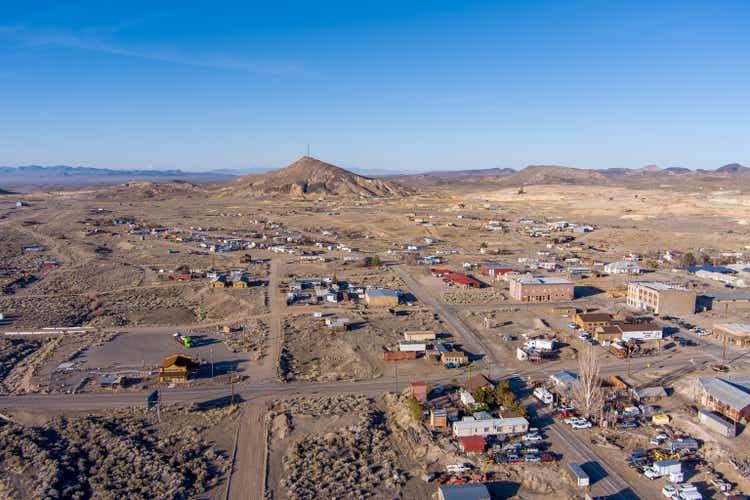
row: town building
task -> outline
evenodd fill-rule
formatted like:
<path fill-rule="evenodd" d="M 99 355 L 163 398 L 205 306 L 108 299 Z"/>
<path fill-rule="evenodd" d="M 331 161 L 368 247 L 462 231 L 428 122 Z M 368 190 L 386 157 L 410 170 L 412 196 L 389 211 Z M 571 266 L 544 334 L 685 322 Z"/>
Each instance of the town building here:
<path fill-rule="evenodd" d="M 595 313 L 576 313 L 574 317 L 574 323 L 580 327 L 583 330 L 589 333 L 594 333 L 598 327 L 604 327 L 610 325 L 613 319 L 610 313 Z"/>
<path fill-rule="evenodd" d="M 455 437 L 470 436 L 507 436 L 525 433 L 528 431 L 529 423 L 525 418 L 521 417 L 478 419 L 472 416 L 466 416 L 460 421 L 453 422 L 453 433 Z"/>
<path fill-rule="evenodd" d="M 406 352 L 406 351 L 423 352 L 427 349 L 427 344 L 423 341 L 415 341 L 405 340 L 399 342 L 399 351 Z"/>
<path fill-rule="evenodd" d="M 399 303 L 399 291 L 383 288 L 368 288 L 365 292 L 365 299 L 368 306 L 379 307 L 396 307 Z"/>
<path fill-rule="evenodd" d="M 434 331 L 404 331 L 403 334 L 405 340 L 410 341 L 428 341 L 436 339 L 436 335 Z"/>
<path fill-rule="evenodd" d="M 575 288 L 573 283 L 565 279 L 553 277 L 533 277 L 526 275 L 515 278 L 509 282 L 509 290 L 511 297 L 515 300 L 523 302 L 551 302 L 572 300 L 574 297 Z"/>
<path fill-rule="evenodd" d="M 716 337 L 722 341 L 722 343 L 726 342 L 728 344 L 743 347 L 750 347 L 750 324 L 742 323 L 725 323 L 721 324 L 715 324 L 713 330 Z"/>
<path fill-rule="evenodd" d="M 447 410 L 443 409 L 432 409 L 430 412 L 430 427 L 436 429 L 449 429 L 448 419 L 448 415 Z"/>
<path fill-rule="evenodd" d="M 494 384 L 483 374 L 479 373 L 470 378 L 464 383 L 463 388 L 467 391 L 471 393 L 479 389 L 494 388 Z"/>
<path fill-rule="evenodd" d="M 713 377 L 698 377 L 695 384 L 695 397 L 702 405 L 734 422 L 750 421 L 750 375 L 728 375 Z"/>
<path fill-rule="evenodd" d="M 558 390 L 568 391 L 572 389 L 573 385 L 577 382 L 577 374 L 566 370 L 561 370 L 550 375 L 550 379 L 554 385 Z"/>
<path fill-rule="evenodd" d="M 165 358 L 159 371 L 159 382 L 169 383 L 180 382 L 186 382 L 191 374 L 199 365 L 191 357 L 181 354 L 175 354 Z"/>
<path fill-rule="evenodd" d="M 482 264 L 480 269 L 482 274 L 496 279 L 501 277 L 511 272 L 513 272 L 513 268 L 511 266 L 504 264 L 490 263 Z"/>
<path fill-rule="evenodd" d="M 642 271 L 639 265 L 636 261 L 627 260 L 623 260 L 606 264 L 604 267 L 604 272 L 608 274 L 638 274 Z"/>
<path fill-rule="evenodd" d="M 467 365 L 469 361 L 468 357 L 464 351 L 454 346 L 447 344 L 438 344 L 437 349 L 440 354 L 441 361 L 444 365 L 456 367 Z"/>
<path fill-rule="evenodd" d="M 482 436 L 463 436 L 458 438 L 459 447 L 461 451 L 467 454 L 479 454 L 484 453 L 486 445 L 486 439 Z"/>
<path fill-rule="evenodd" d="M 696 306 L 696 293 L 683 287 L 664 282 L 648 281 L 632 282 L 628 283 L 627 303 L 629 307 L 662 315 L 670 315 L 681 316 L 694 314 Z"/>

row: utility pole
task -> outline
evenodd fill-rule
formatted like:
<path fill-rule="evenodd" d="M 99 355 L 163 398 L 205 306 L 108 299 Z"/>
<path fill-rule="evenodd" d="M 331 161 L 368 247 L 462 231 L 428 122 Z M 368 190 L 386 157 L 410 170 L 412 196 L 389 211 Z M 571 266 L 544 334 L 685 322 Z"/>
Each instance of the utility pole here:
<path fill-rule="evenodd" d="M 214 376 L 214 371 L 213 352 L 213 348 L 210 348 L 209 351 L 210 351 L 211 365 L 211 378 L 215 377 Z"/>

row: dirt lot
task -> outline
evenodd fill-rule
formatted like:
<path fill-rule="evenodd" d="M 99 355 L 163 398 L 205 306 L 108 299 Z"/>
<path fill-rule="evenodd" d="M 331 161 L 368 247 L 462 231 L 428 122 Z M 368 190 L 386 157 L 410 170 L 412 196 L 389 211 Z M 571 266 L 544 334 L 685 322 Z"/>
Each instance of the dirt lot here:
<path fill-rule="evenodd" d="M 97 415 L 56 417 L 42 424 L 0 423 L 0 496 L 8 498 L 108 498 L 137 497 L 184 498 L 198 495 L 219 496 L 219 486 L 228 471 L 231 442 L 219 437 L 231 427 L 236 415 L 228 408 L 210 409 L 171 407 L 162 409 L 162 424 L 154 424 L 155 416 L 144 409 L 119 410 Z"/>
<path fill-rule="evenodd" d="M 380 403 L 361 396 L 333 396 L 324 398 L 300 398 L 277 402 L 268 417 L 270 430 L 268 440 L 270 447 L 268 487 L 274 499 L 290 499 L 319 497 L 338 498 L 378 498 L 393 497 L 401 494 L 407 478 L 401 458 L 397 453 L 392 438 L 389 421 Z"/>
<path fill-rule="evenodd" d="M 285 375 L 288 380 L 315 380 L 319 381 L 368 379 L 378 377 L 394 367 L 383 360 L 382 353 L 384 348 L 397 350 L 399 340 L 403 340 L 403 330 L 432 330 L 438 333 L 442 332 L 441 325 L 430 312 L 421 308 L 399 308 L 397 316 L 383 310 L 358 308 L 338 312 L 337 317 L 346 317 L 355 325 L 347 332 L 334 332 L 326 327 L 324 318 L 314 318 L 311 312 L 287 317 L 283 325 L 285 342 L 284 351 Z M 441 368 L 422 359 L 399 363 L 399 370 L 408 370 L 417 366 L 423 367 L 423 373 L 435 373 Z"/>

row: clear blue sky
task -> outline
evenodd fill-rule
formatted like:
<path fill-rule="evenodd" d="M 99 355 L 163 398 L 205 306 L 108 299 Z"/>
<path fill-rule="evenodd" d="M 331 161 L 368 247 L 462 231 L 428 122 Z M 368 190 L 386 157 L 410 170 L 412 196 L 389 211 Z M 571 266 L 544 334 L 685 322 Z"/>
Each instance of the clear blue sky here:
<path fill-rule="evenodd" d="M 750 1 L 691 2 L 435 1 L 405 2 L 237 2 L 5 2 L 0 20 L 0 165 L 67 164 L 120 168 L 181 168 L 189 170 L 285 165 L 304 153 L 309 142 L 314 156 L 347 167 L 411 171 L 458 168 L 521 167 L 528 164 L 562 164 L 589 168 L 658 165 L 710 169 L 733 161 L 750 163 Z"/>

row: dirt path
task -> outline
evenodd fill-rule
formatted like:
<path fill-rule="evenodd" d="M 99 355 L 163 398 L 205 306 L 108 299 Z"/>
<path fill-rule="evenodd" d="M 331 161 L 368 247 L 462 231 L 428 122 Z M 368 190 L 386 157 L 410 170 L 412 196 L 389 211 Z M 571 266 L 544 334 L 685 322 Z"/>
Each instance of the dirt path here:
<path fill-rule="evenodd" d="M 241 418 L 235 460 L 230 481 L 229 489 L 226 497 L 231 500 L 263 500 L 264 494 L 266 471 L 266 436 L 264 418 L 266 411 L 264 401 L 257 401 L 247 406 Z"/>

